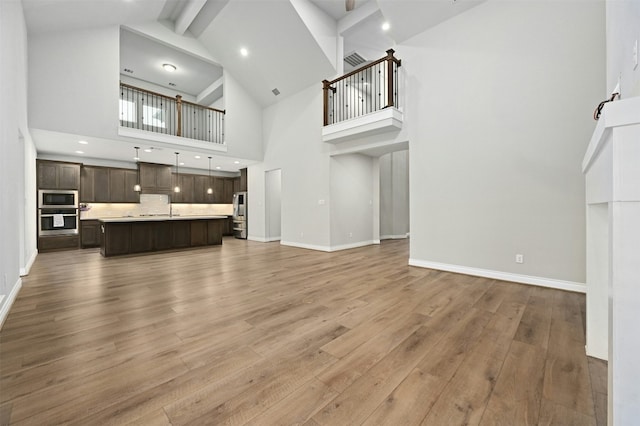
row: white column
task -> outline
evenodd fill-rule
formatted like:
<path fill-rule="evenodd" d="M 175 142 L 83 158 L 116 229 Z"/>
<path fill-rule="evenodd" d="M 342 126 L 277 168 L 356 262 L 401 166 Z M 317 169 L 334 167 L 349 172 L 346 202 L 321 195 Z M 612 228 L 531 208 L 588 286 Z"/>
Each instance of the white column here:
<path fill-rule="evenodd" d="M 623 425 L 636 424 L 640 415 L 640 98 L 632 98 L 608 104 L 605 108 L 589 145 L 582 165 L 586 180 L 587 221 L 587 354 L 608 360 L 608 425 Z"/>

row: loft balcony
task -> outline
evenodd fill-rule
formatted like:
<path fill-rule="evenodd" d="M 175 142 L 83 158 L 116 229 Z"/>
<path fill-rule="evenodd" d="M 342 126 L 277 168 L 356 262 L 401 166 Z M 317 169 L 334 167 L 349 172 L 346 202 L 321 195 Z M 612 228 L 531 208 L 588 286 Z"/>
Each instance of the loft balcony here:
<path fill-rule="evenodd" d="M 386 56 L 369 64 L 331 81 L 323 80 L 323 127 L 322 134 L 324 142 L 333 144 L 377 134 L 401 130 L 403 122 L 403 115 L 399 107 L 399 75 L 398 70 L 401 65 L 401 61 L 394 57 L 394 49 L 389 49 Z"/>
<path fill-rule="evenodd" d="M 224 138 L 224 120 L 226 111 L 189 102 L 184 100 L 179 94 L 174 98 L 120 82 L 119 117 L 118 135 L 179 145 L 202 148 L 210 150 L 227 152 Z"/>

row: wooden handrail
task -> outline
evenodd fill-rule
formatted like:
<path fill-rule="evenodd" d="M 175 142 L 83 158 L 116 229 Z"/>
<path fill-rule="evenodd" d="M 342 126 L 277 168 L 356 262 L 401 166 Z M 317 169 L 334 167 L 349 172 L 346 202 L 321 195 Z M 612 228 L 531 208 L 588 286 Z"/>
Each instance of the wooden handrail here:
<path fill-rule="evenodd" d="M 176 95 L 176 97 L 171 97 L 160 93 L 145 89 L 120 82 L 120 86 L 123 87 L 144 92 L 170 100 L 177 101 L 178 97 L 182 98 L 181 95 Z M 215 108 L 202 105 L 188 101 L 182 100 L 181 102 L 184 104 L 188 104 L 221 113 L 226 115 L 226 110 L 222 110 Z"/>
<path fill-rule="evenodd" d="M 386 56 L 352 71 L 342 76 L 328 82 L 329 85 L 333 84 L 342 80 L 350 77 L 369 68 L 379 64 L 385 61 L 390 60 L 394 62 L 399 66 L 401 66 L 401 61 L 393 56 L 394 50 L 392 49 L 386 50 L 387 56 Z"/>
<path fill-rule="evenodd" d="M 354 70 L 333 80 L 323 80 L 323 127 L 331 124 L 378 110 L 396 106 L 398 100 L 395 86 L 398 80 L 397 68 L 401 66 L 401 60 L 394 57 L 394 49 L 389 49 L 386 56 Z M 366 95 L 364 88 L 373 83 L 377 88 L 377 99 L 373 100 L 372 94 Z M 377 82 L 373 75 L 375 70 L 382 75 L 382 81 Z M 355 93 L 350 87 L 356 86 L 356 91 L 361 90 L 361 94 Z M 338 102 L 342 103 L 337 110 L 336 97 L 338 92 Z M 329 106 L 330 99 L 334 101 L 333 110 Z M 351 80 L 352 76 L 357 76 L 356 81 Z M 386 87 L 382 88 L 383 80 Z M 363 88 L 358 89 L 361 83 Z M 365 82 L 365 78 L 370 81 Z M 329 92 L 333 93 L 332 97 Z"/>

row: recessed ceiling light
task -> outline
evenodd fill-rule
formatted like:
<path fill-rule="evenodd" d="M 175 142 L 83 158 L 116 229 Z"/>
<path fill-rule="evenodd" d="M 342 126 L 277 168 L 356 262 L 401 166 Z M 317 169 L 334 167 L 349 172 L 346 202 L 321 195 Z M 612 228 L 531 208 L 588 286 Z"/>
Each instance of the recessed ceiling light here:
<path fill-rule="evenodd" d="M 245 57 L 248 56 L 249 53 L 247 49 L 243 47 L 243 48 L 240 49 L 240 54 Z"/>
<path fill-rule="evenodd" d="M 185 163 L 184 162 L 180 162 L 179 165 L 183 166 Z"/>
<path fill-rule="evenodd" d="M 234 164 L 240 164 L 240 162 L 238 161 L 234 161 Z"/>
<path fill-rule="evenodd" d="M 222 168 L 219 166 L 214 167 L 218 170 L 219 170 Z"/>
<path fill-rule="evenodd" d="M 175 65 L 168 63 L 166 63 L 161 66 L 168 72 L 173 72 L 177 69 Z"/>
<path fill-rule="evenodd" d="M 384 22 L 381 27 L 383 31 L 388 31 L 390 28 L 390 24 L 388 22 Z"/>
<path fill-rule="evenodd" d="M 81 144 L 86 145 L 88 144 L 88 142 L 84 140 L 81 140 L 77 143 Z"/>
<path fill-rule="evenodd" d="M 199 159 L 202 157 L 198 155 L 197 155 L 193 158 Z"/>
<path fill-rule="evenodd" d="M 84 152 L 79 150 L 76 150 L 75 153 L 80 154 L 84 154 Z"/>
<path fill-rule="evenodd" d="M 148 148 L 143 150 L 145 151 L 143 152 L 151 153 L 153 149 L 154 148 Z"/>

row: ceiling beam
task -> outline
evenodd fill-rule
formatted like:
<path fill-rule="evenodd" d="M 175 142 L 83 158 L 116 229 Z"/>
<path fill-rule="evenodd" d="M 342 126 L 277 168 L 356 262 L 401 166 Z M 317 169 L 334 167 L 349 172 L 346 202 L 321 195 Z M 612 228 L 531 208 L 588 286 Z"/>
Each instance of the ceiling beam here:
<path fill-rule="evenodd" d="M 174 30 L 177 34 L 182 35 L 184 34 L 206 3 L 207 0 L 189 0 L 185 6 L 180 14 L 177 18 L 175 22 Z"/>

